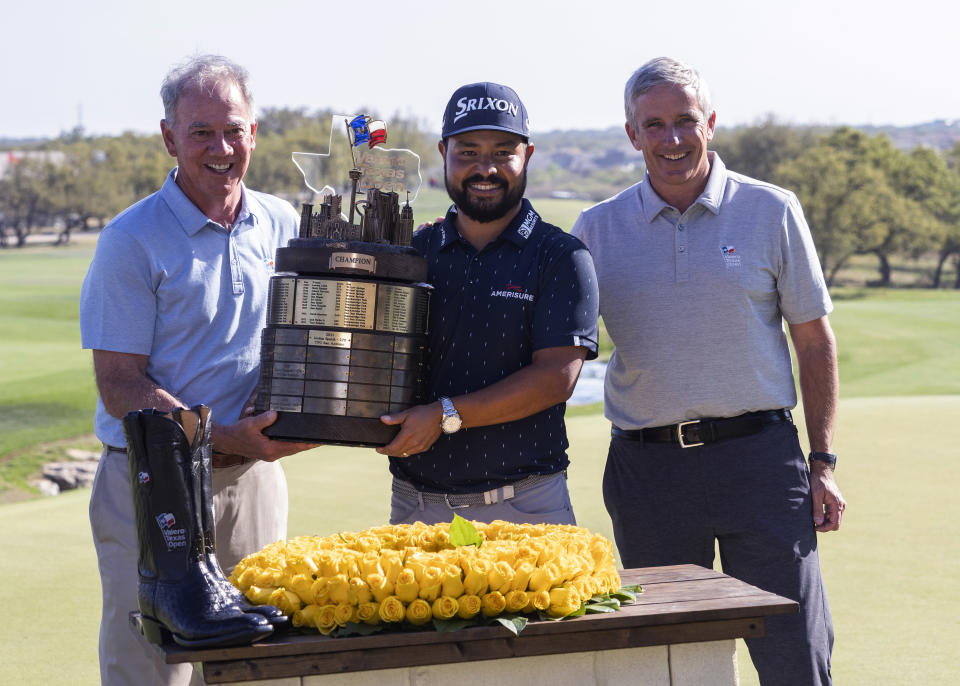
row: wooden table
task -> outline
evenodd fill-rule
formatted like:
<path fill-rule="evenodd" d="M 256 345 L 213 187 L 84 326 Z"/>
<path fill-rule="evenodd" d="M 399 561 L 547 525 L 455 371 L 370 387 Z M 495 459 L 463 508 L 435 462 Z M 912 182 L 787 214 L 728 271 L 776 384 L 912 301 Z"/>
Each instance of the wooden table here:
<path fill-rule="evenodd" d="M 332 639 L 318 634 L 277 636 L 251 646 L 197 650 L 171 645 L 159 647 L 168 663 L 192 662 L 208 684 L 245 683 L 249 686 L 363 686 L 464 684 L 468 686 L 504 686 L 508 684 L 570 686 L 590 684 L 700 684 L 737 685 L 735 639 L 763 637 L 765 616 L 798 612 L 797 603 L 694 564 L 624 570 L 621 574 L 624 584 L 642 584 L 644 591 L 635 605 L 624 605 L 619 612 L 586 615 L 561 621 L 531 620 L 517 638 L 500 626 L 474 627 L 457 632 L 441 634 L 431 631 L 398 632 Z"/>

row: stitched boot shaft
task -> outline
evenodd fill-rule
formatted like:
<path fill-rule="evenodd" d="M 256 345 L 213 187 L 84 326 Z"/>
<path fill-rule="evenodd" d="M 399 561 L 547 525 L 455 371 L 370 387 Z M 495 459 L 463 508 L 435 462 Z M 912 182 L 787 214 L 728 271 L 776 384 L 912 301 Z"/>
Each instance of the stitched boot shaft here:
<path fill-rule="evenodd" d="M 225 599 L 209 581 L 203 564 L 204 554 L 201 522 L 193 487 L 195 479 L 190 458 L 190 446 L 180 425 L 164 414 L 150 410 L 129 413 L 123 422 L 126 437 L 138 541 L 138 603 L 148 638 L 155 642 L 166 638 L 165 632 L 169 632 L 177 643 L 189 647 L 208 647 L 249 643 L 273 633 L 269 623 L 259 615 L 247 614 Z"/>
<path fill-rule="evenodd" d="M 257 605 L 249 603 L 243 594 L 226 577 L 216 556 L 215 516 L 212 493 L 212 452 L 210 410 L 206 406 L 198 405 L 188 410 L 174 410 L 174 417 L 178 419 L 189 435 L 191 424 L 195 418 L 199 423 L 191 447 L 191 460 L 197 477 L 194 482 L 194 488 L 197 498 L 200 515 L 204 546 L 204 560 L 210 583 L 216 587 L 225 597 L 225 601 L 234 603 L 245 612 L 259 614 L 266 618 L 277 632 L 290 627 L 290 620 L 276 607 L 269 605 Z"/>

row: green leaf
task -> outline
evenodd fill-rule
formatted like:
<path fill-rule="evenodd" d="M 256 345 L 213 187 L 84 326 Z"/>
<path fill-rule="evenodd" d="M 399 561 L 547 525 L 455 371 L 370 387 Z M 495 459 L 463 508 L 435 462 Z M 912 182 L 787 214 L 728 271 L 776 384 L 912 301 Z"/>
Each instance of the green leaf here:
<path fill-rule="evenodd" d="M 527 623 L 526 617 L 518 616 L 496 616 L 494 620 L 506 628 L 516 636 L 524 629 Z"/>
<path fill-rule="evenodd" d="M 480 623 L 475 619 L 459 619 L 461 618 L 441 619 L 435 618 L 432 620 L 435 628 L 438 633 L 445 633 L 457 631 L 473 626 L 476 626 Z"/>
<path fill-rule="evenodd" d="M 357 635 L 362 636 L 369 635 L 383 631 L 386 625 L 382 623 L 373 625 L 362 623 L 356 623 L 348 622 L 345 626 L 338 628 L 335 632 L 335 637 L 341 637 Z"/>
<path fill-rule="evenodd" d="M 468 545 L 475 545 L 479 548 L 482 544 L 482 539 L 479 533 L 473 524 L 459 515 L 455 514 L 450 526 L 450 542 L 454 547 L 458 547 Z"/>
<path fill-rule="evenodd" d="M 620 606 L 614 607 L 609 605 L 603 604 L 587 604 L 584 608 L 585 613 L 589 614 L 592 613 L 607 613 L 616 612 Z"/>

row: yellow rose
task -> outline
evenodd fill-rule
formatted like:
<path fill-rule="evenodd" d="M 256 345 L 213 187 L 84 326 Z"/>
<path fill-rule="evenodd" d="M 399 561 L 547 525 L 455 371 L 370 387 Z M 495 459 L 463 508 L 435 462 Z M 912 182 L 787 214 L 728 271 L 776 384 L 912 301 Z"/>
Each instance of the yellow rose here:
<path fill-rule="evenodd" d="M 356 605 L 372 601 L 372 593 L 370 588 L 367 583 L 358 577 L 354 577 L 349 580 L 349 598 L 348 603 Z"/>
<path fill-rule="evenodd" d="M 383 570 L 380 564 L 380 554 L 377 552 L 368 552 L 363 555 L 360 562 L 361 574 L 364 579 L 371 574 L 383 574 Z"/>
<path fill-rule="evenodd" d="M 436 566 L 424 567 L 422 574 L 422 581 L 420 582 L 419 597 L 431 603 L 441 594 L 441 585 L 444 574 L 444 570 Z"/>
<path fill-rule="evenodd" d="M 446 595 L 442 595 L 433 601 L 432 607 L 433 616 L 443 619 L 449 619 L 455 616 L 459 609 L 459 603 L 457 599 Z"/>
<path fill-rule="evenodd" d="M 432 612 L 431 605 L 423 599 L 417 598 L 407 606 L 405 616 L 408 622 L 415 625 L 421 625 L 429 622 L 432 618 Z"/>
<path fill-rule="evenodd" d="M 465 592 L 470 595 L 481 595 L 486 592 L 489 585 L 488 580 L 488 575 L 491 565 L 489 561 L 477 558 L 469 562 L 464 579 L 463 584 Z"/>
<path fill-rule="evenodd" d="M 367 583 L 374 598 L 378 603 L 383 601 L 387 596 L 394 594 L 394 586 L 388 582 L 382 574 L 374 573 L 367 576 Z"/>
<path fill-rule="evenodd" d="M 523 561 L 519 563 L 514 576 L 510 583 L 510 590 L 516 590 L 523 591 L 527 590 L 530 577 L 535 569 L 534 564 L 529 561 Z"/>
<path fill-rule="evenodd" d="M 293 576 L 285 586 L 289 590 L 293 592 L 299 597 L 303 604 L 310 604 L 314 603 L 314 596 L 312 591 L 312 587 L 314 583 L 314 579 L 310 576 L 306 574 L 298 574 Z"/>
<path fill-rule="evenodd" d="M 549 592 L 550 598 L 550 605 L 547 610 L 547 614 L 553 617 L 564 617 L 579 609 L 581 605 L 581 597 L 576 588 L 572 587 L 554 588 Z"/>
<path fill-rule="evenodd" d="M 505 597 L 506 605 L 506 612 L 519 613 L 524 611 L 528 601 L 526 592 L 521 590 L 512 590 L 507 593 Z"/>
<path fill-rule="evenodd" d="M 441 594 L 453 598 L 457 598 L 464 594 L 464 589 L 461 570 L 457 565 L 451 563 L 446 565 L 441 585 Z"/>
<path fill-rule="evenodd" d="M 296 594 L 283 588 L 277 588 L 270 594 L 267 604 L 272 605 L 280 609 L 284 614 L 289 615 L 301 608 L 301 600 Z"/>
<path fill-rule="evenodd" d="M 391 586 L 395 585 L 397 579 L 400 572 L 403 568 L 403 561 L 400 551 L 396 550 L 385 550 L 381 552 L 380 562 L 385 577 Z"/>
<path fill-rule="evenodd" d="M 395 587 L 395 594 L 403 603 L 409 603 L 417 598 L 420 590 L 419 585 L 416 581 L 414 571 L 408 568 L 404 568 L 397 577 L 397 581 Z"/>
<path fill-rule="evenodd" d="M 348 578 L 345 574 L 341 573 L 329 578 L 328 585 L 328 598 L 330 603 L 337 604 L 345 603 L 349 602 L 349 582 Z"/>
<path fill-rule="evenodd" d="M 506 601 L 504 596 L 498 591 L 492 591 L 481 596 L 481 610 L 484 616 L 490 617 L 498 615 L 503 612 L 506 606 Z"/>
<path fill-rule="evenodd" d="M 320 632 L 325 635 L 331 633 L 337 626 L 335 619 L 336 606 L 331 604 L 327 604 L 322 606 L 315 616 L 315 625 Z"/>
<path fill-rule="evenodd" d="M 336 604 L 334 616 L 335 621 L 338 626 L 344 626 L 348 623 L 355 622 L 357 609 L 354 605 L 346 603 Z"/>
<path fill-rule="evenodd" d="M 252 585 L 259 574 L 257 567 L 248 567 L 241 572 L 237 577 L 233 576 L 237 573 L 236 568 L 231 576 L 230 580 L 239 590 L 244 591 Z"/>
<path fill-rule="evenodd" d="M 527 587 L 529 591 L 537 592 L 550 589 L 552 582 L 552 576 L 549 570 L 544 567 L 537 567 L 531 574 L 529 578 Z"/>
<path fill-rule="evenodd" d="M 510 585 L 515 575 L 515 571 L 506 561 L 500 560 L 493 565 L 488 573 L 488 582 L 490 590 L 505 593 L 510 590 Z"/>
<path fill-rule="evenodd" d="M 295 611 L 291 617 L 291 620 L 294 627 L 305 627 L 303 626 L 315 627 L 316 619 L 322 607 L 315 604 L 308 604 L 299 610 Z"/>
<path fill-rule="evenodd" d="M 458 598 L 458 609 L 457 616 L 463 619 L 470 619 L 480 612 L 482 604 L 481 598 L 476 595 L 467 594 L 463 595 Z"/>
<path fill-rule="evenodd" d="M 548 591 L 545 590 L 537 592 L 529 591 L 527 593 L 528 604 L 524 609 L 524 613 L 530 613 L 538 611 L 545 611 L 550 605 L 550 595 Z"/>
<path fill-rule="evenodd" d="M 279 583 L 279 579 L 281 574 L 278 569 L 270 568 L 260 568 L 257 576 L 253 584 L 260 587 L 276 587 Z"/>
<path fill-rule="evenodd" d="M 380 621 L 379 608 L 379 602 L 366 602 L 361 604 L 357 607 L 356 616 L 357 621 L 372 625 L 378 624 Z"/>
<path fill-rule="evenodd" d="M 379 609 L 380 618 L 385 622 L 401 622 L 405 616 L 405 608 L 403 602 L 396 596 L 387 596 L 380 604 Z"/>
<path fill-rule="evenodd" d="M 247 599 L 252 603 L 260 605 L 269 604 L 269 600 L 272 593 L 277 589 L 274 587 L 261 587 L 254 585 L 248 587 L 244 593 Z"/>
<path fill-rule="evenodd" d="M 326 577 L 318 577 L 313 583 L 311 587 L 312 601 L 314 604 L 323 605 L 327 604 L 329 593 L 329 579 Z"/>

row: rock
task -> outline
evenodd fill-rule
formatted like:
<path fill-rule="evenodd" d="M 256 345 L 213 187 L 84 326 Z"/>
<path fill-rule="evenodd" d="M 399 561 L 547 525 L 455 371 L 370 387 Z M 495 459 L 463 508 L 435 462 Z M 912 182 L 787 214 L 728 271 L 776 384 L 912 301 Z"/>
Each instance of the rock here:
<path fill-rule="evenodd" d="M 57 483 L 48 479 L 39 479 L 28 482 L 30 485 L 38 489 L 43 496 L 54 496 L 59 495 L 61 489 L 60 488 Z"/>
<path fill-rule="evenodd" d="M 81 461 L 79 462 L 61 462 L 44 465 L 42 472 L 44 479 L 54 482 L 58 486 L 60 491 L 91 486 L 97 469 L 98 461 Z"/>

